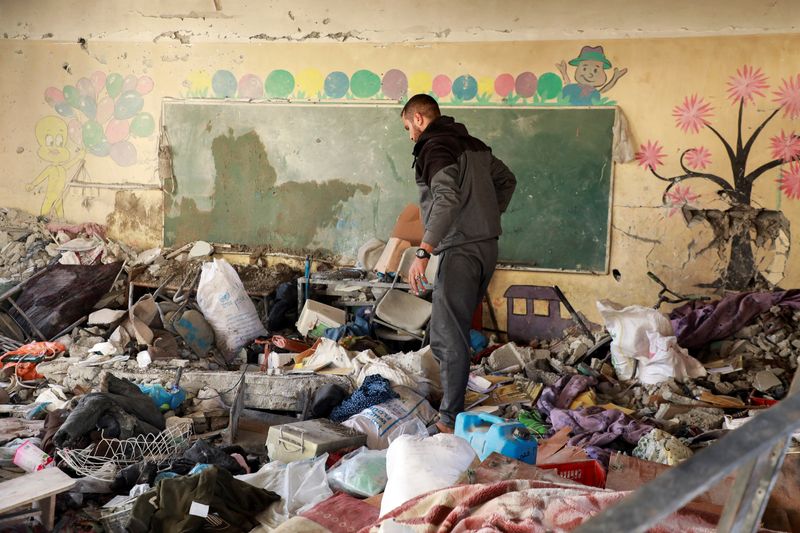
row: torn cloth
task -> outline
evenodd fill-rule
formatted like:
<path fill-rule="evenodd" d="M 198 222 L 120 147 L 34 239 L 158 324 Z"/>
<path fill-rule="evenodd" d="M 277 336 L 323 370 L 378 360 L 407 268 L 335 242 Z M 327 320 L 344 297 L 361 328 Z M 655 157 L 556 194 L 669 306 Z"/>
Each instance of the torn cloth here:
<path fill-rule="evenodd" d="M 687 349 L 696 349 L 713 341 L 728 337 L 751 322 L 753 318 L 777 305 L 789 307 L 795 310 L 800 310 L 800 288 L 786 291 L 774 292 L 746 292 L 734 294 L 715 302 L 691 302 L 677 308 L 671 312 L 670 319 L 680 346 Z"/>
<path fill-rule="evenodd" d="M 552 410 L 556 408 L 563 409 L 568 408 L 577 396 L 584 392 L 597 383 L 597 378 L 576 374 L 562 377 L 553 385 L 546 387 L 541 394 L 536 406 L 539 412 L 548 416 Z"/>
<path fill-rule="evenodd" d="M 652 425 L 640 422 L 626 415 L 620 411 L 607 409 L 595 406 L 574 410 L 562 409 L 553 409 L 550 413 L 550 421 L 555 432 L 564 427 L 569 427 L 573 435 L 567 443 L 571 445 L 584 448 L 592 446 L 604 448 L 621 441 L 635 446 L 641 438 L 653 429 Z"/>

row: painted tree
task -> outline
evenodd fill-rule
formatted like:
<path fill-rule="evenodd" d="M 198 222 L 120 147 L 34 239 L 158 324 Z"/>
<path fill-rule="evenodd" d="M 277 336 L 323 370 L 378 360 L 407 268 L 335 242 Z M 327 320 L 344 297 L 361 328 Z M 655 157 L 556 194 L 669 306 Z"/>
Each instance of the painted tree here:
<path fill-rule="evenodd" d="M 687 97 L 673 109 L 676 127 L 688 134 L 695 134 L 707 128 L 718 139 L 730 164 L 730 177 L 707 172 L 712 156 L 711 151 L 703 146 L 688 148 L 681 153 L 679 160 L 681 173 L 667 177 L 656 169 L 664 164 L 665 153 L 659 141 L 646 141 L 636 154 L 636 159 L 658 179 L 668 183 L 663 193 L 662 201 L 673 210 L 694 203 L 698 198 L 684 182 L 691 179 L 705 180 L 718 186 L 717 194 L 731 206 L 722 215 L 739 222 L 730 226 L 733 230 L 730 239 L 730 254 L 724 274 L 712 286 L 740 291 L 762 285 L 764 280 L 755 265 L 753 245 L 754 234 L 751 215 L 758 211 L 751 203 L 754 182 L 774 169 L 779 169 L 777 181 L 782 194 L 791 199 L 800 199 L 800 136 L 793 131 L 787 134 L 784 130 L 770 139 L 770 160 L 754 168 L 748 164 L 760 135 L 769 122 L 783 109 L 783 117 L 793 120 L 800 118 L 800 74 L 783 80 L 774 92 L 772 101 L 776 106 L 747 139 L 743 138 L 742 127 L 744 108 L 755 103 L 755 97 L 764 97 L 769 85 L 761 69 L 745 65 L 728 80 L 727 94 L 733 106 L 738 105 L 738 114 L 736 140 L 732 144 L 710 122 L 713 112 L 712 106 L 703 98 L 695 94 Z M 788 221 L 778 212 L 783 221 L 788 230 Z"/>

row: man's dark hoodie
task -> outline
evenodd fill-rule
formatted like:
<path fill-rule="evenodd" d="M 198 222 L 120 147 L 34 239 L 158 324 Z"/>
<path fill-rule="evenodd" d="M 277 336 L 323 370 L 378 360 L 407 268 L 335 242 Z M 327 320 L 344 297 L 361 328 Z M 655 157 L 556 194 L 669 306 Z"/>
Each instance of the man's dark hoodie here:
<path fill-rule="evenodd" d="M 503 162 L 492 155 L 491 149 L 478 139 L 470 136 L 465 126 L 448 116 L 441 116 L 428 125 L 414 146 L 416 181 L 420 191 L 420 203 L 425 233 L 422 241 L 434 246 L 434 252 L 438 253 L 454 246 L 496 238 L 501 234 L 500 215 L 507 209 L 516 185 L 516 178 Z"/>

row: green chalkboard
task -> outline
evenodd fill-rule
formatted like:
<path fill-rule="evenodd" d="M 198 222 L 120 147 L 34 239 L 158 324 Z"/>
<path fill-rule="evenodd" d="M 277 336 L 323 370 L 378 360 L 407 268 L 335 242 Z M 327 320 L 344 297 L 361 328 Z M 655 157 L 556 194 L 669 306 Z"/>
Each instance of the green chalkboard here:
<path fill-rule="evenodd" d="M 399 106 L 379 105 L 283 104 L 193 100 L 164 102 L 162 119 L 172 154 L 174 182 L 165 188 L 164 244 L 172 246 L 198 239 L 261 246 L 288 253 L 354 257 L 357 248 L 373 236 L 384 240 L 390 234 L 396 217 L 405 205 L 418 199 L 412 168 L 412 144 L 399 119 Z M 485 141 L 517 175 L 518 187 L 503 221 L 504 233 L 500 241 L 500 259 L 505 265 L 526 268 L 605 272 L 607 265 L 612 169 L 612 128 L 616 111 L 612 108 L 446 107 L 443 112 L 466 124 L 471 133 Z"/>

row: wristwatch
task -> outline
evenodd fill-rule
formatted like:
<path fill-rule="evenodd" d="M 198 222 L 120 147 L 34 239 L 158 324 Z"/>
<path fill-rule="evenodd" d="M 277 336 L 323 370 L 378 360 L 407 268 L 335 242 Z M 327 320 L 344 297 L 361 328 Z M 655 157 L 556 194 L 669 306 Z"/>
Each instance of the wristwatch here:
<path fill-rule="evenodd" d="M 416 257 L 422 259 L 430 259 L 431 255 L 431 254 L 424 249 L 422 248 L 418 248 L 415 253 Z"/>

